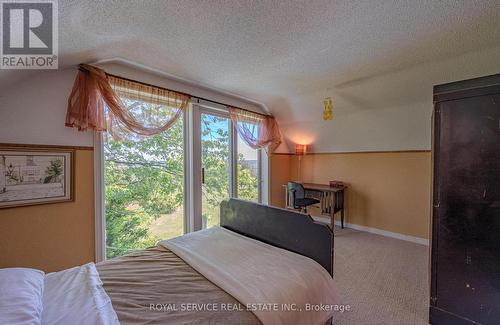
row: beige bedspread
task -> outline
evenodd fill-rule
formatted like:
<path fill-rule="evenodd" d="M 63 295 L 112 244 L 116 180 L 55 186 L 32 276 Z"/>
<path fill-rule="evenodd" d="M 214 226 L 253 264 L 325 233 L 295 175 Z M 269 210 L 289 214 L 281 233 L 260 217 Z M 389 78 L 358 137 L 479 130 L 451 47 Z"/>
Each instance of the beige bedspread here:
<path fill-rule="evenodd" d="M 97 264 L 97 269 L 106 291 L 112 300 L 112 304 L 122 325 L 143 324 L 261 324 L 253 313 L 245 310 L 236 310 L 239 308 L 244 309 L 237 300 L 209 281 L 169 250 L 161 246 L 144 250 Z"/>

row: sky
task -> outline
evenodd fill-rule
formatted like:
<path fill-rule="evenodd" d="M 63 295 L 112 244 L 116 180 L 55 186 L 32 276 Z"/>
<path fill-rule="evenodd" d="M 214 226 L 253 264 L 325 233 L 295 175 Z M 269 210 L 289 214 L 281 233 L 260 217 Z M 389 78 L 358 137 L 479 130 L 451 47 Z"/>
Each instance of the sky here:
<path fill-rule="evenodd" d="M 257 160 L 257 150 L 253 149 L 246 144 L 238 134 L 237 147 L 238 145 L 238 152 L 244 155 L 245 160 Z M 215 122 L 211 120 L 212 115 L 207 118 L 206 120 L 210 121 L 210 125 L 212 128 L 211 136 L 218 137 L 217 132 L 218 129 L 222 129 L 224 131 L 228 132 L 229 128 L 229 122 L 228 124 L 229 119 L 225 118 L 221 118 Z M 207 139 L 210 135 L 205 136 Z M 202 139 L 203 141 L 203 136 Z"/>

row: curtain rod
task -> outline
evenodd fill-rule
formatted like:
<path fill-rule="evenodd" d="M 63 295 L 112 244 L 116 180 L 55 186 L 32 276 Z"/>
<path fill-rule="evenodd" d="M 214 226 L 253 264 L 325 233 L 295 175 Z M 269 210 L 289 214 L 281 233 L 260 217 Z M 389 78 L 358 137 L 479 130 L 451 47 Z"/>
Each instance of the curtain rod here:
<path fill-rule="evenodd" d="M 269 116 L 271 115 L 255 112 L 247 109 L 232 105 L 230 105 L 220 102 L 206 98 L 192 95 L 188 93 L 170 89 L 147 83 L 120 76 L 105 72 L 106 75 L 109 76 L 141 84 L 146 86 L 153 87 L 168 91 L 176 92 L 189 97 L 209 102 L 227 107 L 234 107 L 238 109 L 256 114 L 263 116 Z"/>

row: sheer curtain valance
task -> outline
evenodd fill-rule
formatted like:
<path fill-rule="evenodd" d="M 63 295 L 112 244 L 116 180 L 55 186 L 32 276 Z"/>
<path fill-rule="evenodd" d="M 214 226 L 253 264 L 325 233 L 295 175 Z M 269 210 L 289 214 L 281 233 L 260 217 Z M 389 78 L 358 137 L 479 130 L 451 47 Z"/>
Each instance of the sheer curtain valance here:
<path fill-rule="evenodd" d="M 114 136 L 122 137 L 128 134 L 135 136 L 151 136 L 167 130 L 178 118 L 187 107 L 190 101 L 189 96 L 173 91 L 107 75 L 103 70 L 86 64 L 81 64 L 71 93 L 69 97 L 66 119 L 66 126 L 77 128 L 81 131 L 89 130 L 110 132 Z"/>
<path fill-rule="evenodd" d="M 77 128 L 81 131 L 91 130 L 96 131 L 107 131 L 116 138 L 148 136 L 160 133 L 168 129 L 181 115 L 188 107 L 191 97 L 181 93 L 121 78 L 108 75 L 101 69 L 90 65 L 81 64 L 70 95 L 68 101 L 66 120 L 66 126 Z M 254 149 L 265 148 L 271 153 L 281 144 L 281 136 L 277 123 L 274 117 L 255 113 L 234 107 L 229 107 L 230 116 L 244 142 Z"/>
<path fill-rule="evenodd" d="M 259 114 L 233 107 L 229 107 L 229 111 L 231 119 L 236 126 L 238 134 L 239 134 L 244 142 L 254 149 L 266 148 L 269 153 L 272 153 L 281 143 L 281 136 L 277 122 L 273 116 Z"/>

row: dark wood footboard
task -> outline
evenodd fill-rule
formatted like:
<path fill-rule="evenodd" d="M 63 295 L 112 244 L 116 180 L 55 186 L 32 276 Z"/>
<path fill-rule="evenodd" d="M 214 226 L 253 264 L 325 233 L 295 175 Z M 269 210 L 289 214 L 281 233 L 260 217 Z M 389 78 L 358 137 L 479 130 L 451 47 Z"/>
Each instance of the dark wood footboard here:
<path fill-rule="evenodd" d="M 280 248 L 285 249 L 310 258 L 316 261 L 321 265 L 333 276 L 333 262 L 334 236 L 332 230 L 327 225 L 316 222 L 308 215 L 284 209 L 232 198 L 221 203 L 220 225 L 235 232 Z"/>

